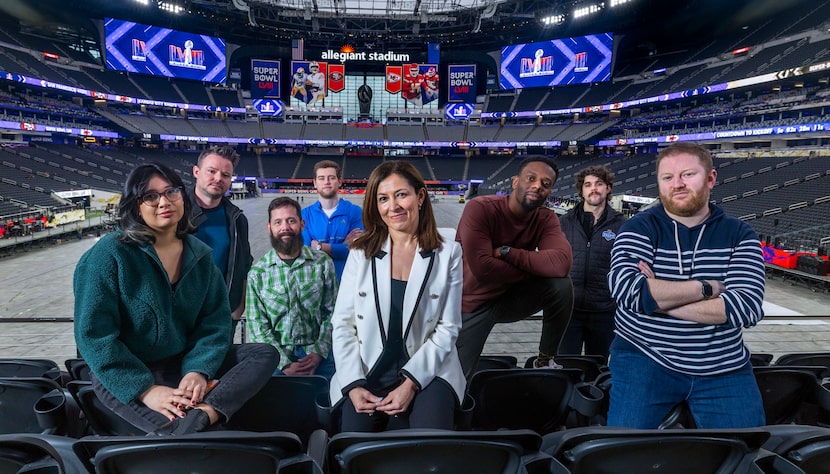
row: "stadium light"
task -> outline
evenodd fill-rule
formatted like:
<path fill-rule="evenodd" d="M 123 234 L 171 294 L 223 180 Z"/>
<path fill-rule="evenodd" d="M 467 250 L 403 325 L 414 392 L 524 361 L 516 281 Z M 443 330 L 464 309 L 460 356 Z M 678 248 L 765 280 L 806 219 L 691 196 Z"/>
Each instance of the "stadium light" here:
<path fill-rule="evenodd" d="M 612 8 L 625 4 L 629 3 L 634 0 L 610 0 L 610 5 L 608 5 Z"/>
<path fill-rule="evenodd" d="M 573 13 L 573 18 L 576 19 L 594 14 L 600 12 L 604 7 L 604 2 L 601 3 L 589 5 L 575 9 Z"/>
<path fill-rule="evenodd" d="M 132 0 L 135 2 L 145 6 L 149 5 L 149 0 Z"/>
<path fill-rule="evenodd" d="M 541 23 L 546 26 L 554 26 L 562 24 L 565 22 L 565 14 L 555 14 L 540 18 Z"/>
<path fill-rule="evenodd" d="M 158 6 L 161 10 L 170 12 L 176 14 L 180 14 L 185 9 L 181 5 L 173 4 L 168 2 L 162 1 L 158 1 Z"/>

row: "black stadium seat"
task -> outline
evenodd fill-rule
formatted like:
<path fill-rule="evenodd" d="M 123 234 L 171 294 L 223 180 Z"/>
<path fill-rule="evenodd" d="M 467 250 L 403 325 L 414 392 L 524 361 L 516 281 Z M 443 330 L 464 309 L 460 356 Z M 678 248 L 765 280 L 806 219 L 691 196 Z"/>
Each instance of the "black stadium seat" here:
<path fill-rule="evenodd" d="M 434 430 L 394 430 L 382 433 L 343 433 L 333 436 L 327 447 L 326 470 L 331 474 L 361 473 L 366 474 L 402 474 L 432 472 L 439 473 L 516 474 L 520 473 L 535 474 L 564 474 L 568 471 L 539 450 L 542 440 L 538 434 L 527 430 L 484 432 L 465 432 Z"/>
<path fill-rule="evenodd" d="M 224 431 L 199 433 L 173 437 L 85 437 L 75 443 L 74 449 L 79 458 L 85 463 L 90 472 L 101 474 L 152 472 L 197 472 L 207 474 L 224 474 L 234 472 L 256 474 L 288 473 L 321 474 L 321 470 L 316 461 L 305 454 L 302 444 L 296 435 L 284 432 L 260 433 Z"/>
<path fill-rule="evenodd" d="M 674 474 L 775 472 L 796 474 L 803 472 L 781 457 L 762 448 L 763 444 L 771 435 L 762 428 L 734 430 L 642 430 L 600 427 L 570 429 L 545 436 L 542 450 L 555 458 L 572 473 L 669 473 Z"/>

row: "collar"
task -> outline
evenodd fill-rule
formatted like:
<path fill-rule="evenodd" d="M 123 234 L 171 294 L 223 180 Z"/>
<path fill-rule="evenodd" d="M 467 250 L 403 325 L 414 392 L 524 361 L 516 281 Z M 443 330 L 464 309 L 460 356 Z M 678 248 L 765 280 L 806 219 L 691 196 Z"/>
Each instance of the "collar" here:
<path fill-rule="evenodd" d="M 430 257 L 435 254 L 435 251 L 420 250 L 418 253 L 423 259 L 431 258 Z M 389 253 L 383 250 L 379 250 L 373 257 L 373 258 L 381 260 Z"/>

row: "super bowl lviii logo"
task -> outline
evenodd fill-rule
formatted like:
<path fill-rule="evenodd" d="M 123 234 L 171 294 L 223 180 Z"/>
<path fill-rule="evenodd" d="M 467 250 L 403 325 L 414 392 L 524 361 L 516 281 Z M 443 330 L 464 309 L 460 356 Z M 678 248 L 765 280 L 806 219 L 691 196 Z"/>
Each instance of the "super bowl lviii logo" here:
<path fill-rule="evenodd" d="M 147 54 L 146 49 L 146 42 L 139 39 L 132 38 L 132 54 L 131 56 L 132 60 L 137 61 L 145 62 Z"/>
<path fill-rule="evenodd" d="M 579 52 L 574 55 L 574 72 L 587 72 L 589 69 L 587 65 L 587 52 Z"/>
<path fill-rule="evenodd" d="M 550 55 L 546 55 L 543 49 L 540 48 L 535 51 L 534 57 L 522 57 L 521 62 L 520 77 L 534 77 L 551 75 L 555 75 L 553 57 Z"/>
<path fill-rule="evenodd" d="M 206 69 L 204 62 L 204 54 L 203 50 L 194 49 L 194 44 L 192 40 L 189 39 L 184 42 L 183 47 L 174 44 L 169 45 L 169 65 L 173 66 L 204 70 Z"/>

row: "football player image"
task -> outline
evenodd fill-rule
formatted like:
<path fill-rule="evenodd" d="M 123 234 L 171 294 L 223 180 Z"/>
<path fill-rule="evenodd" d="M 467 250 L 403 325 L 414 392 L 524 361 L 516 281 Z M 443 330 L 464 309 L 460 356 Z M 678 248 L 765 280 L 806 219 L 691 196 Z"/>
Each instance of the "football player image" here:
<path fill-rule="evenodd" d="M 426 73 L 423 77 L 422 89 L 423 93 L 423 105 L 438 99 L 439 95 L 439 75 L 437 72 L 435 67 L 429 67 Z"/>
<path fill-rule="evenodd" d="M 418 64 L 404 65 L 404 72 L 401 96 L 407 101 L 415 105 L 421 106 L 423 102 L 421 96 L 422 86 L 424 79 L 423 75 L 420 74 L 419 66 Z"/>
<path fill-rule="evenodd" d="M 303 67 L 298 67 L 296 71 L 293 75 L 291 96 L 300 100 L 304 103 L 308 103 L 308 92 L 306 88 L 307 75 Z"/>
<path fill-rule="evenodd" d="M 326 94 L 326 81 L 325 74 L 320 71 L 318 62 L 313 61 L 309 63 L 309 74 L 307 75 L 306 82 L 307 89 L 311 96 L 308 102 L 308 106 L 316 105 L 324 99 Z"/>

